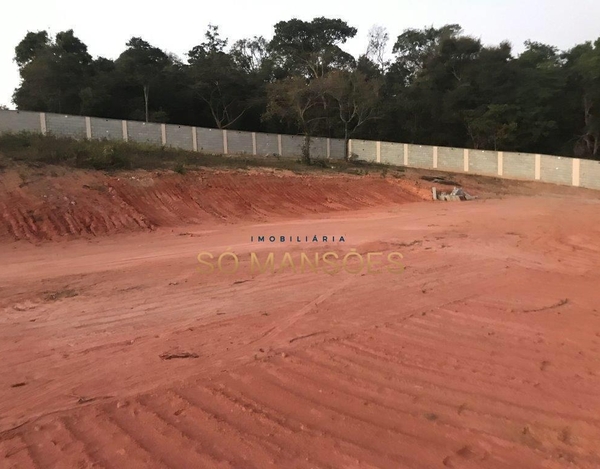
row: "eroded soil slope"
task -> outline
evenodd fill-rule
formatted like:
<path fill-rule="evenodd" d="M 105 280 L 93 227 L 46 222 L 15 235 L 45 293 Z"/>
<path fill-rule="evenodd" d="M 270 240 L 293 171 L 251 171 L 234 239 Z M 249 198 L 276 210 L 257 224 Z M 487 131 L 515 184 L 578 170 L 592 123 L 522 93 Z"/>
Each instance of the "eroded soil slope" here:
<path fill-rule="evenodd" d="M 299 175 L 283 171 L 200 171 L 183 175 L 170 172 L 153 172 L 139 171 L 109 175 L 99 172 L 46 170 L 37 173 L 10 171 L 0 175 L 0 240 L 29 240 L 34 241 L 106 235 L 115 233 L 217 221 L 222 222 L 261 221 L 275 217 L 293 217 L 303 215 L 411 202 L 429 199 L 429 186 L 424 181 L 364 176 L 336 175 Z"/>

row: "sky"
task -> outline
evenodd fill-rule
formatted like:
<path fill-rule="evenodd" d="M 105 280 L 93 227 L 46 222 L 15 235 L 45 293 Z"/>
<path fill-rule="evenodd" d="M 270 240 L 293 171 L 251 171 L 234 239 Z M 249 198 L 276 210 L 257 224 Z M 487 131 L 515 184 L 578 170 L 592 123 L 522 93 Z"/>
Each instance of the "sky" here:
<path fill-rule="evenodd" d="M 17 67 L 13 60 L 15 47 L 28 31 L 46 30 L 52 35 L 70 28 L 86 44 L 91 55 L 115 59 L 125 48 L 125 44 L 131 36 L 139 36 L 152 44 L 181 57 L 194 46 L 202 42 L 208 23 L 219 25 L 222 36 L 229 38 L 230 44 L 238 39 L 260 35 L 271 38 L 274 23 L 293 18 L 308 20 L 320 16 L 342 19 L 358 29 L 357 36 L 344 45 L 344 49 L 356 56 L 366 51 L 368 30 L 375 24 L 386 27 L 390 35 L 390 49 L 396 37 L 406 29 L 457 23 L 470 35 L 481 39 L 485 45 L 493 45 L 505 40 L 512 42 L 514 52 L 520 52 L 528 39 L 553 45 L 564 51 L 584 41 L 593 41 L 600 37 L 600 2 L 596 0 L 355 0 L 257 0 L 195 1 L 173 0 L 168 1 L 110 0 L 93 1 L 69 0 L 6 0 L 2 7 L 4 19 L 0 28 L 0 104 L 13 109 L 12 94 L 20 81 Z"/>

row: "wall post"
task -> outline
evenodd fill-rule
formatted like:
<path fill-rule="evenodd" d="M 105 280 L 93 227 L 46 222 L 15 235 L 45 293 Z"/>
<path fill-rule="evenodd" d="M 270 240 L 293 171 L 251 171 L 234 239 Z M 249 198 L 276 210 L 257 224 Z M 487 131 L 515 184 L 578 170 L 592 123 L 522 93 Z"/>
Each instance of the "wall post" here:
<path fill-rule="evenodd" d="M 438 148 L 439 147 L 435 146 L 433 148 L 433 168 L 436 169 L 437 169 L 438 165 Z"/>
<path fill-rule="evenodd" d="M 329 136 L 326 141 L 326 155 L 327 159 L 330 159 L 331 157 L 331 142 Z"/>
<path fill-rule="evenodd" d="M 92 138 L 91 119 L 91 118 L 87 116 L 85 117 L 86 137 L 89 140 L 93 139 Z"/>
<path fill-rule="evenodd" d="M 580 166 L 581 160 L 578 158 L 574 158 L 572 161 L 572 185 L 578 187 L 580 186 Z"/>
<path fill-rule="evenodd" d="M 541 155 L 539 154 L 535 154 L 535 180 L 540 180 L 541 178 Z"/>
<path fill-rule="evenodd" d="M 47 134 L 46 115 L 44 112 L 40 112 L 39 114 L 40 120 L 40 128 L 42 135 L 46 135 Z"/>
<path fill-rule="evenodd" d="M 196 128 L 194 125 L 192 128 L 192 143 L 193 151 L 196 152 L 198 151 L 197 132 Z"/>
<path fill-rule="evenodd" d="M 128 142 L 128 127 L 127 122 L 126 120 L 122 120 L 122 128 L 123 140 L 126 142 Z"/>
<path fill-rule="evenodd" d="M 469 151 L 468 149 L 464 149 L 464 159 L 463 170 L 466 172 L 470 171 L 469 170 Z"/>
<path fill-rule="evenodd" d="M 253 155 L 257 155 L 257 147 L 256 132 L 252 132 L 252 153 Z"/>
<path fill-rule="evenodd" d="M 381 162 L 381 141 L 377 141 L 376 144 L 376 162 L 379 163 Z"/>
<path fill-rule="evenodd" d="M 281 134 L 279 134 L 277 135 L 278 141 L 278 152 L 279 156 L 283 156 L 282 153 L 282 138 Z"/>
<path fill-rule="evenodd" d="M 165 146 L 167 142 L 166 125 L 167 124 L 163 123 L 161 125 L 161 141 L 163 146 Z"/>
<path fill-rule="evenodd" d="M 409 148 L 408 144 L 404 144 L 403 147 L 403 156 L 404 162 L 403 160 L 404 166 L 408 166 L 409 156 Z"/>
<path fill-rule="evenodd" d="M 225 129 L 222 130 L 223 144 L 223 152 L 225 155 L 228 154 L 228 145 L 227 130 Z"/>
<path fill-rule="evenodd" d="M 503 152 L 501 151 L 499 152 L 498 153 L 498 176 L 503 176 Z"/>

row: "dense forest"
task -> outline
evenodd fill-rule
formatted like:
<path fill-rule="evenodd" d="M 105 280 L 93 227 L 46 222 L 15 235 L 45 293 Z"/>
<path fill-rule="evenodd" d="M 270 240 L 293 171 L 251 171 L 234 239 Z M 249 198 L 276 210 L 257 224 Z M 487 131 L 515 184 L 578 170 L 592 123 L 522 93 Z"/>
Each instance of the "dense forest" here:
<path fill-rule="evenodd" d="M 18 109 L 246 130 L 348 138 L 360 138 L 411 143 L 570 155 L 600 159 L 600 41 L 583 43 L 567 51 L 559 51 L 554 46 L 528 41 L 522 54 L 514 55 L 508 42 L 489 47 L 463 32 L 459 25 L 447 25 L 440 28 L 407 29 L 393 41 L 383 27 L 372 27 L 364 54 L 356 58 L 343 50 L 344 43 L 358 33 L 356 29 L 340 19 L 316 18 L 309 22 L 296 19 L 276 23 L 272 39 L 254 37 L 231 43 L 220 35 L 218 27 L 210 25 L 200 44 L 191 47 L 184 60 L 137 37 L 130 38 L 118 59 L 93 58 L 71 29 L 50 37 L 46 31 L 29 32 L 14 50 L 22 81 L 12 97 Z"/>

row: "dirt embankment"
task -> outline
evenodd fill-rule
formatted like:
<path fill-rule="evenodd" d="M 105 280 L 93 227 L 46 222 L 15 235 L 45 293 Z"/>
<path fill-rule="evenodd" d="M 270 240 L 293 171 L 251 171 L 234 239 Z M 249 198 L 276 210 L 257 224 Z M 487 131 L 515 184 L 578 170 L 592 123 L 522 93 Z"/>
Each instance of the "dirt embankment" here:
<path fill-rule="evenodd" d="M 404 203 L 429 199 L 429 186 L 425 181 L 396 179 L 391 177 L 338 175 L 328 176 L 298 175 L 284 171 L 198 171 L 182 175 L 171 172 L 132 171 L 111 175 L 99 172 L 44 169 L 37 173 L 10 170 L 0 175 L 0 241 L 23 240 L 37 241 L 108 235 L 115 233 L 218 221 L 227 222 L 248 221 L 287 217 Z"/>

